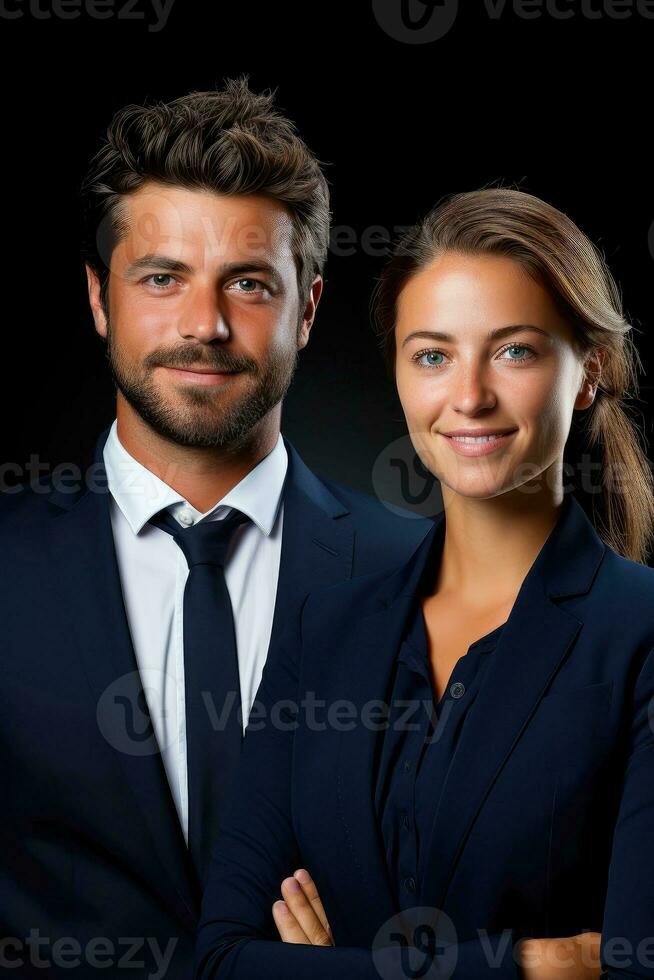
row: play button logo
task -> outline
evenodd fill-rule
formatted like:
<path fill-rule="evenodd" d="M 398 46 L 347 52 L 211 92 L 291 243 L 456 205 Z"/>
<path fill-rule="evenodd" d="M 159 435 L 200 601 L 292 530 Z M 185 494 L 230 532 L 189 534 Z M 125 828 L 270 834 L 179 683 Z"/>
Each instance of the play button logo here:
<path fill-rule="evenodd" d="M 453 26 L 458 12 L 458 0 L 372 0 L 374 14 L 380 26 L 392 38 L 403 43 L 418 44 L 431 43 L 445 36 Z"/>

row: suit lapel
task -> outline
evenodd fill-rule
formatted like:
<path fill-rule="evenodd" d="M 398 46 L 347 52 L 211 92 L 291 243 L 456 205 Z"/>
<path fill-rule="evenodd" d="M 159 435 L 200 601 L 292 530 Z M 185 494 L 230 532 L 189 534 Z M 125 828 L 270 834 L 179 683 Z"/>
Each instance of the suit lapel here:
<path fill-rule="evenodd" d="M 290 442 L 284 437 L 289 459 L 283 493 L 284 511 L 280 565 L 275 607 L 269 649 L 273 649 L 278 641 L 289 618 L 296 615 L 306 594 L 314 589 L 352 577 L 354 534 L 351 521 L 342 519 L 350 513 L 347 507 L 337 500 L 306 466 Z"/>
<path fill-rule="evenodd" d="M 176 893 L 178 911 L 194 922 L 199 900 L 186 847 L 151 722 L 133 647 L 123 598 L 110 518 L 109 495 L 101 452 L 110 429 L 106 429 L 96 444 L 92 484 L 75 494 L 56 491 L 49 496 L 54 511 L 49 526 L 46 559 L 56 575 L 56 586 L 59 590 L 96 704 L 99 729 L 115 753 L 153 841 L 156 856 L 148 864 L 148 874 L 159 879 L 164 895 L 173 887 Z"/>
<path fill-rule="evenodd" d="M 113 748 L 151 836 L 158 860 L 150 861 L 149 872 L 160 879 L 163 892 L 173 886 L 186 915 L 197 916 L 199 893 L 154 733 L 131 638 L 122 591 L 110 515 L 110 496 L 102 453 L 110 430 L 108 426 L 96 442 L 90 471 L 84 464 L 83 473 L 92 473 L 90 484 L 75 493 L 56 490 L 50 494 L 53 515 L 50 523 L 47 560 L 57 572 L 56 580 L 98 709 L 98 722 L 103 734 Z M 351 576 L 354 534 L 350 522 L 336 520 L 350 513 L 307 468 L 293 446 L 285 439 L 289 462 L 284 489 L 284 516 L 281 559 L 271 639 L 271 648 L 291 615 L 296 615 L 302 599 L 309 590 Z"/>
<path fill-rule="evenodd" d="M 578 634 L 581 624 L 576 618 L 549 601 L 533 581 L 521 592 L 490 661 L 484 683 L 464 726 L 445 783 L 426 846 L 424 904 L 439 909 L 443 907 L 448 886 L 471 826 L 487 795 L 551 678 L 556 672 Z"/>
<path fill-rule="evenodd" d="M 357 889 L 348 904 L 356 919 L 348 924 L 353 934 L 364 936 L 367 943 L 372 944 L 378 923 L 387 921 L 399 911 L 387 867 L 384 843 L 374 804 L 377 772 L 383 737 L 381 717 L 373 712 L 370 723 L 359 724 L 352 731 L 340 730 L 338 737 L 337 788 L 337 807 L 349 849 L 348 857 L 359 874 L 351 879 L 351 889 Z M 355 619 L 350 642 L 341 653 L 341 679 L 338 689 L 347 692 L 356 709 L 356 718 L 365 719 L 367 710 L 377 702 L 388 704 L 392 695 L 392 676 L 394 664 L 414 598 L 413 593 L 429 555 L 433 539 L 442 532 L 443 518 L 441 513 L 411 558 L 385 581 L 383 591 L 371 596 L 369 608 L 360 614 L 355 610 Z M 392 602 L 385 593 L 394 594 Z"/>
<path fill-rule="evenodd" d="M 441 909 L 445 902 L 449 884 L 473 823 L 487 795 L 549 684 L 574 644 L 583 624 L 572 612 L 552 601 L 589 591 L 605 550 L 603 544 L 579 503 L 570 493 L 564 500 L 558 520 L 524 580 L 490 663 L 481 689 L 464 727 L 444 785 L 427 844 L 425 865 L 428 869 L 423 896 L 425 906 Z"/>
<path fill-rule="evenodd" d="M 445 782 L 426 846 L 425 865 L 428 869 L 420 904 L 437 909 L 443 908 L 450 882 L 476 815 L 548 684 L 570 650 L 584 624 L 555 600 L 588 592 L 606 548 L 578 502 L 570 494 L 564 500 L 558 520 L 526 576 L 487 671 L 484 684 L 467 719 Z M 365 934 L 367 923 L 385 921 L 397 910 L 386 870 L 385 851 L 373 804 L 381 737 L 370 726 L 358 725 L 355 733 L 339 733 L 339 806 L 351 848 L 351 859 L 359 865 L 359 895 L 355 904 L 362 909 L 360 928 Z M 390 701 L 393 666 L 426 561 L 440 559 L 446 524 L 442 513 L 410 561 L 399 568 L 371 598 L 372 610 L 360 617 L 345 655 L 349 660 L 349 688 L 359 712 L 363 704 L 377 699 Z"/>

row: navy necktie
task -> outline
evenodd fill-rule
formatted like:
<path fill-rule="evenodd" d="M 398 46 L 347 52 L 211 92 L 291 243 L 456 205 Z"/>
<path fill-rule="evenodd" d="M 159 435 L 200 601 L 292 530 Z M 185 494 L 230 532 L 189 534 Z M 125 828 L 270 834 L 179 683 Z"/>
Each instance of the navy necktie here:
<path fill-rule="evenodd" d="M 171 514 L 164 510 L 153 516 L 150 523 L 170 533 L 184 554 L 189 568 L 183 599 L 183 632 L 188 788 L 188 846 L 202 886 L 206 883 L 212 848 L 225 794 L 238 760 L 243 736 L 238 661 L 232 608 L 224 573 L 224 563 L 232 537 L 238 526 L 251 519 L 233 507 L 225 519 L 202 521 L 184 529 Z"/>

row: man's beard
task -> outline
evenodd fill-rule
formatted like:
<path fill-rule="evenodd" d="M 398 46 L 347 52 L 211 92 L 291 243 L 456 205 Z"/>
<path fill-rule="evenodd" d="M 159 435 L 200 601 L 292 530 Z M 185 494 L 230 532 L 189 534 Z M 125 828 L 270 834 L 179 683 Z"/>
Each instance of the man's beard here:
<path fill-rule="evenodd" d="M 138 367 L 126 363 L 114 342 L 111 324 L 107 320 L 107 342 L 106 353 L 114 383 L 137 414 L 159 435 L 179 445 L 195 448 L 211 448 L 236 451 L 248 443 L 252 429 L 285 395 L 291 383 L 298 361 L 298 350 L 272 347 L 265 362 L 259 364 L 250 358 L 232 353 L 223 346 L 185 345 L 169 352 L 159 351 L 149 355 Z M 153 370 L 160 365 L 181 368 L 211 368 L 217 371 L 243 371 L 238 380 L 221 385 L 179 384 L 176 389 L 181 393 L 175 404 L 166 401 L 164 388 L 153 381 Z M 241 385 L 242 392 L 237 396 L 230 393 L 232 385 Z M 245 374 L 251 374 L 250 385 L 244 386 L 243 380 Z"/>

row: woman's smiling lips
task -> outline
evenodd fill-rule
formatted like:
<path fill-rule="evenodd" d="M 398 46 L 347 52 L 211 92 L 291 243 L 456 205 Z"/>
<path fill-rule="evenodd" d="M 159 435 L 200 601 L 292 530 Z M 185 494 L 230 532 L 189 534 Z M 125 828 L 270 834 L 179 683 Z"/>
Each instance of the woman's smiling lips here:
<path fill-rule="evenodd" d="M 224 372 L 218 373 L 205 368 L 191 369 L 181 369 L 169 367 L 164 368 L 179 380 L 201 385 L 213 385 L 225 383 L 232 376 L 241 372 Z"/>
<path fill-rule="evenodd" d="M 476 457 L 490 454 L 506 444 L 517 431 L 517 429 L 510 430 L 470 429 L 468 430 L 454 430 L 450 433 L 440 433 L 447 441 L 453 450 L 460 455 Z"/>

